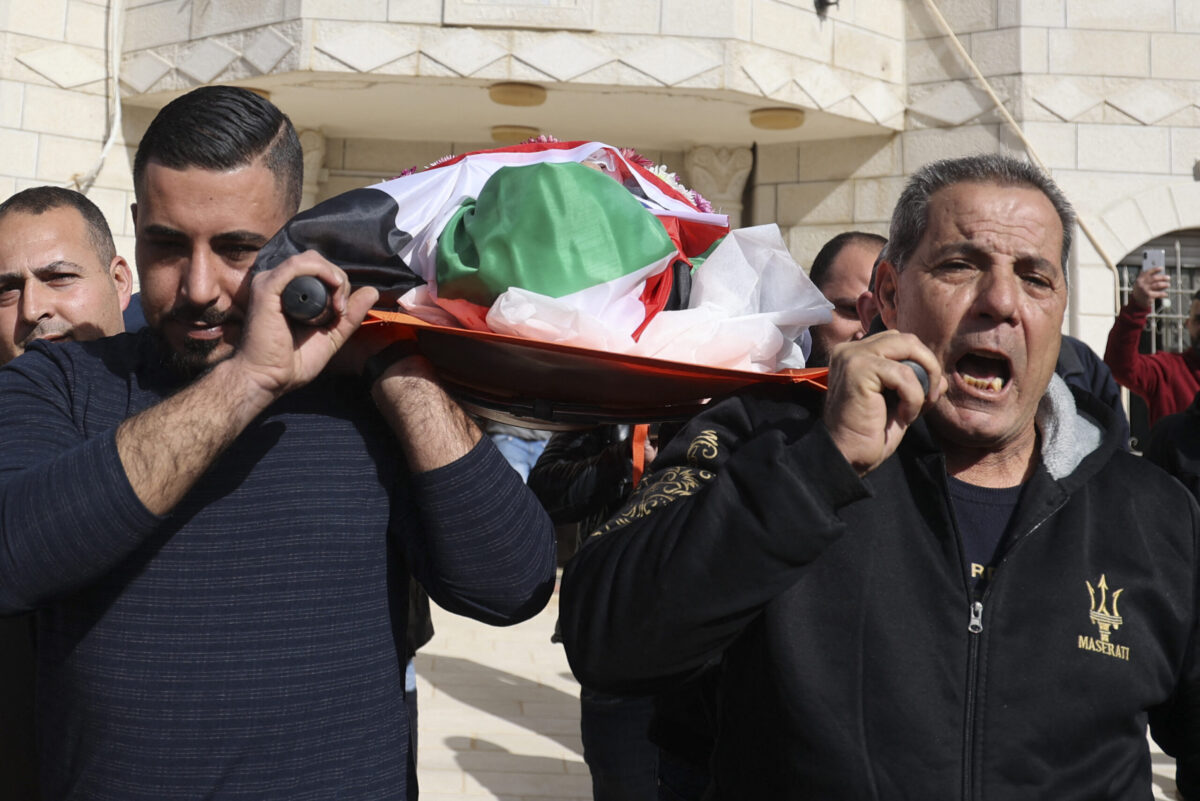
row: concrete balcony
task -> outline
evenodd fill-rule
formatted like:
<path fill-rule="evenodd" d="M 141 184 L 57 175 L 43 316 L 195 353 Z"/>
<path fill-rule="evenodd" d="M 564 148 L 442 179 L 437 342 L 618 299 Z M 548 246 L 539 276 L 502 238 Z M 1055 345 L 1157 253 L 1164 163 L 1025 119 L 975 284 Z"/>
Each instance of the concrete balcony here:
<path fill-rule="evenodd" d="M 772 143 L 876 135 L 903 128 L 905 19 L 903 0 L 863 0 L 820 17 L 807 0 L 563 0 L 552 2 L 481 0 L 280 0 L 196 3 L 189 0 L 131 1 L 127 9 L 121 79 L 126 104 L 156 108 L 177 94 L 207 83 L 231 83 L 267 90 L 300 128 L 320 129 L 326 136 L 419 141 L 487 142 L 493 125 L 525 125 L 564 138 L 588 138 L 683 150 L 697 143 Z M 543 106 L 517 108 L 490 102 L 487 87 L 507 81 L 535 83 L 548 90 Z M 808 117 L 800 128 L 778 132 L 751 128 L 748 112 L 764 106 L 801 107 Z"/>

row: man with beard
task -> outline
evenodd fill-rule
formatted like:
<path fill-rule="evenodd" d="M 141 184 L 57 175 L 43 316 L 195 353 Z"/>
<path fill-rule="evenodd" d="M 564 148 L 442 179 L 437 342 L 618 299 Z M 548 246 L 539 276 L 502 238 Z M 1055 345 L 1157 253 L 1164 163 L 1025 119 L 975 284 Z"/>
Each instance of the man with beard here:
<path fill-rule="evenodd" d="M 1199 509 L 1182 486 L 1122 448 L 1110 410 L 1087 393 L 1071 391 L 1054 373 L 1067 294 L 1066 263 L 1075 216 L 1056 185 L 1030 164 L 1001 156 L 978 156 L 927 164 L 912 177 L 898 201 L 876 283 L 876 297 L 887 331 L 834 349 L 826 397 L 809 390 L 759 389 L 716 403 L 671 440 L 628 504 L 604 525 L 566 568 L 559 617 L 568 657 L 580 682 L 612 692 L 648 692 L 677 683 L 721 655 L 717 733 L 708 796 L 713 799 L 1044 798 L 1125 799 L 1147 797 L 1152 782 L 1145 724 L 1177 763 L 1182 796 L 1200 799 L 1200 667 L 1196 660 Z"/>
<path fill-rule="evenodd" d="M 1109 334 L 1104 360 L 1117 382 L 1140 396 L 1147 403 L 1149 422 L 1152 426 L 1163 416 L 1184 411 L 1200 389 L 1200 290 L 1193 295 L 1186 323 L 1191 347 L 1184 353 L 1162 352 L 1143 354 L 1138 352 L 1139 340 L 1155 301 L 1167 297 L 1170 280 L 1162 267 L 1139 272 L 1135 279 L 1128 302 L 1120 311 Z"/>
<path fill-rule="evenodd" d="M 136 249 L 147 330 L 96 342 L 53 347 L 36 344 L 0 375 L 0 611 L 37 610 L 40 782 L 44 799 L 242 799 L 405 798 L 412 774 L 403 677 L 409 572 L 447 609 L 500 625 L 525 619 L 542 608 L 554 586 L 553 527 L 529 491 L 410 349 L 361 336 L 349 342 L 378 293 L 372 288 L 350 289 L 344 273 L 315 253 L 303 253 L 251 278 L 255 254 L 298 206 L 302 157 L 292 123 L 268 101 L 246 90 L 208 86 L 164 106 L 140 142 L 134 165 Z M 333 319 L 323 327 L 289 326 L 279 297 L 290 280 L 312 275 L 331 288 Z"/>
<path fill-rule="evenodd" d="M 125 260 L 117 254 L 110 229 L 101 211 L 83 194 L 56 186 L 36 186 L 17 193 L 0 204 L 0 366 L 17 357 L 34 341 L 84 341 L 122 332 L 122 311 L 130 301 L 132 274 Z M 0 720 L 0 751 L 6 755 L 0 766 L 0 787 L 12 801 L 37 798 L 33 737 L 34 657 L 30 615 L 0 617 Z"/>

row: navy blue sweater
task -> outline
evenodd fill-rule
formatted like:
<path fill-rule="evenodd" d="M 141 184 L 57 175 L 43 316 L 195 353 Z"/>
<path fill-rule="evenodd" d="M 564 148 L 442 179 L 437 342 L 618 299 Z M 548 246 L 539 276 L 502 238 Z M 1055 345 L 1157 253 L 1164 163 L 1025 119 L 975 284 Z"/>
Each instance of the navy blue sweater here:
<path fill-rule="evenodd" d="M 0 613 L 34 609 L 38 612 L 38 734 L 45 799 L 404 799 L 409 729 L 402 695 L 408 574 L 413 573 L 443 607 L 490 623 L 511 624 L 537 613 L 553 586 L 554 546 L 550 520 L 486 437 L 464 458 L 434 471 L 410 476 L 391 432 L 359 380 L 324 377 L 284 397 L 255 419 L 168 516 L 155 517 L 137 499 L 119 462 L 114 433 L 121 422 L 167 396 L 180 385 L 162 366 L 153 337 L 143 332 L 80 345 L 36 345 L 0 373 Z"/>

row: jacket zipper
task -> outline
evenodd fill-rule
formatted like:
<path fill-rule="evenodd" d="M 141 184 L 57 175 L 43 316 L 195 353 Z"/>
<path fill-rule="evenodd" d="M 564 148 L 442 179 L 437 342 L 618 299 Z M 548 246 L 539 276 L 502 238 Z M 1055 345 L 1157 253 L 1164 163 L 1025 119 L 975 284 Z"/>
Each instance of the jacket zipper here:
<path fill-rule="evenodd" d="M 974 767 L 973 749 L 975 736 L 976 714 L 976 703 L 981 637 L 984 628 L 983 621 L 984 602 L 987 598 L 999 576 L 1000 570 L 1020 544 L 1039 529 L 1045 522 L 1065 505 L 1065 499 L 1052 508 L 1024 534 L 1014 539 L 1002 558 L 981 596 L 973 599 L 969 607 L 969 620 L 967 629 L 969 634 L 968 653 L 968 669 L 966 693 L 966 713 L 964 726 L 963 777 L 963 797 L 966 801 L 972 798 L 972 790 Z"/>

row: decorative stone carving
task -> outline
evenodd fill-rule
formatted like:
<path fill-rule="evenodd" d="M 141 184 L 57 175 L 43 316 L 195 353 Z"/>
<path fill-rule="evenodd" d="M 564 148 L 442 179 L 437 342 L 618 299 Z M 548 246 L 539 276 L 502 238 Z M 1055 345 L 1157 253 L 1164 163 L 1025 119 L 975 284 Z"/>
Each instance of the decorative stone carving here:
<path fill-rule="evenodd" d="M 321 186 L 328 178 L 328 172 L 324 167 L 324 160 L 326 148 L 326 138 L 319 130 L 306 129 L 297 133 L 302 150 L 304 170 L 303 174 L 302 197 L 300 206 L 301 210 L 310 208 L 318 197 Z"/>
<path fill-rule="evenodd" d="M 690 150 L 685 156 L 684 164 L 687 175 L 687 184 L 710 201 L 716 210 L 729 215 L 731 228 L 741 227 L 742 196 L 753 162 L 753 153 L 748 147 L 737 147 L 731 148 L 702 146 Z"/>

